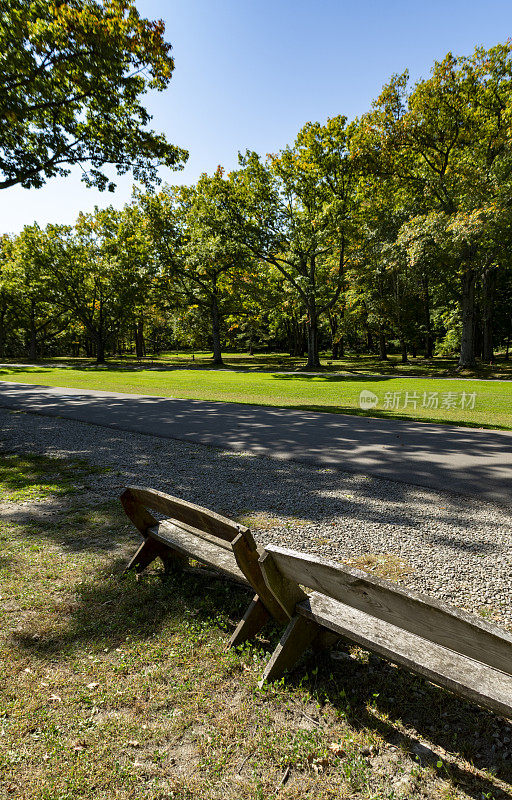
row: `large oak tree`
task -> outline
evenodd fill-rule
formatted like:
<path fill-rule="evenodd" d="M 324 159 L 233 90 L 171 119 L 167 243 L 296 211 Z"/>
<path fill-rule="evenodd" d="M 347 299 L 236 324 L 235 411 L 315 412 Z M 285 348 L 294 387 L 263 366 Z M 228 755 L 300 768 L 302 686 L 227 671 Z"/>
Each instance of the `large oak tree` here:
<path fill-rule="evenodd" d="M 164 136 L 150 129 L 151 116 L 141 102 L 141 98 L 149 89 L 162 90 L 168 85 L 174 68 L 170 44 L 165 41 L 163 22 L 143 19 L 131 0 L 2 0 L 0 22 L 0 189 L 19 184 L 27 188 L 42 186 L 49 177 L 67 175 L 72 165 L 85 165 L 82 178 L 87 185 L 113 190 L 115 185 L 103 168 L 111 164 L 120 175 L 132 169 L 135 178 L 144 182 L 156 181 L 158 166 L 179 167 L 187 157 L 187 152 L 167 142 Z"/>

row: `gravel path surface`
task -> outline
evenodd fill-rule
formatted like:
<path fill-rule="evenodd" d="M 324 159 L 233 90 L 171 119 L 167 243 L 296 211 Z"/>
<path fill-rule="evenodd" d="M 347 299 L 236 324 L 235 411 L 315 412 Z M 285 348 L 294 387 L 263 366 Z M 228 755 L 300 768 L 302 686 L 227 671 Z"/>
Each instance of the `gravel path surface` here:
<path fill-rule="evenodd" d="M 137 433 L 110 430 L 90 424 L 0 409 L 0 447 L 2 451 L 86 458 L 93 464 L 111 468 L 107 473 L 87 476 L 87 483 L 98 502 L 116 497 L 127 483 L 149 485 L 249 523 L 259 541 L 281 545 L 356 564 L 398 580 L 404 584 L 497 621 L 512 629 L 512 515 L 500 506 L 380 478 L 274 459 L 243 452 L 234 452 Z"/>

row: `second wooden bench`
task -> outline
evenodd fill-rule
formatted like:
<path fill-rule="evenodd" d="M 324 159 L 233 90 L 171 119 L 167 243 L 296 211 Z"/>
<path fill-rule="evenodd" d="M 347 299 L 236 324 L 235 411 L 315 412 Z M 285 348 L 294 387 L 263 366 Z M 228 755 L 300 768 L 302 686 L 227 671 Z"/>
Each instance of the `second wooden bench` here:
<path fill-rule="evenodd" d="M 427 678 L 432 682 L 507 717 L 512 717 L 512 634 L 475 616 L 434 599 L 357 570 L 291 550 L 268 546 L 259 560 L 265 581 L 289 618 L 289 623 L 266 668 L 260 684 L 278 677 L 293 666 L 301 654 L 311 645 L 320 643 L 326 632 L 337 635 Z M 301 586 L 315 591 L 308 595 Z"/>

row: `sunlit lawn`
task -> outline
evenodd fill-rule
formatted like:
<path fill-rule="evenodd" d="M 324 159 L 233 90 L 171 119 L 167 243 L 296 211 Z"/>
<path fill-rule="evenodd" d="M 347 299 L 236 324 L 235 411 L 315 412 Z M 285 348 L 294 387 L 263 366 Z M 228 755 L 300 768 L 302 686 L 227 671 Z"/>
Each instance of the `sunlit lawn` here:
<path fill-rule="evenodd" d="M 368 373 L 390 375 L 404 375 L 437 377 L 453 377 L 512 378 L 512 360 L 505 360 L 504 354 L 498 355 L 492 365 L 479 362 L 475 370 L 466 370 L 458 372 L 458 358 L 439 357 L 428 359 L 410 357 L 408 364 L 402 364 L 400 355 L 390 354 L 387 361 L 381 361 L 374 355 L 351 354 L 341 359 L 333 360 L 328 352 L 321 353 L 321 372 Z M 304 369 L 306 362 L 305 357 L 293 357 L 286 353 L 254 353 L 226 352 L 224 356 L 225 368 L 256 370 L 263 369 L 293 371 Z M 133 355 L 127 355 L 110 359 L 111 365 L 128 366 L 134 363 L 141 363 L 151 365 L 194 367 L 212 367 L 212 351 L 171 351 L 147 356 L 140 360 Z M 92 359 L 63 357 L 47 359 L 49 361 L 74 366 L 88 366 L 93 364 Z"/>
<path fill-rule="evenodd" d="M 308 374 L 203 369 L 159 368 L 142 369 L 133 364 L 130 368 L 113 365 L 105 368 L 83 367 L 5 367 L 0 370 L 0 380 L 35 384 L 184 398 L 234 402 L 311 410 L 434 421 L 481 427 L 512 428 L 512 383 L 504 381 L 478 381 L 467 379 L 410 378 L 387 376 Z M 377 395 L 378 403 L 372 410 L 362 411 L 359 404 L 361 390 L 367 390 Z"/>

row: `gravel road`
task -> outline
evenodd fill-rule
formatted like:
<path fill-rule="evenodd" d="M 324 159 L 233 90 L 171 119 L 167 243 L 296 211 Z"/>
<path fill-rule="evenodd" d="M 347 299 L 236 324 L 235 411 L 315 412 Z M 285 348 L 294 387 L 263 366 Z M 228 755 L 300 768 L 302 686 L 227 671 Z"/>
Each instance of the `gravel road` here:
<path fill-rule="evenodd" d="M 452 494 L 360 474 L 269 458 L 251 453 L 229 451 L 136 433 L 112 430 L 84 423 L 0 409 L 0 447 L 2 451 L 85 458 L 95 465 L 111 468 L 108 472 L 87 477 L 88 486 L 99 503 L 117 496 L 128 483 L 153 486 L 233 517 L 240 517 L 253 528 L 256 538 L 263 543 L 272 543 L 362 565 L 399 580 L 404 584 L 497 621 L 512 629 L 512 515 L 500 506 Z M 134 544 L 139 540 L 134 531 Z"/>

